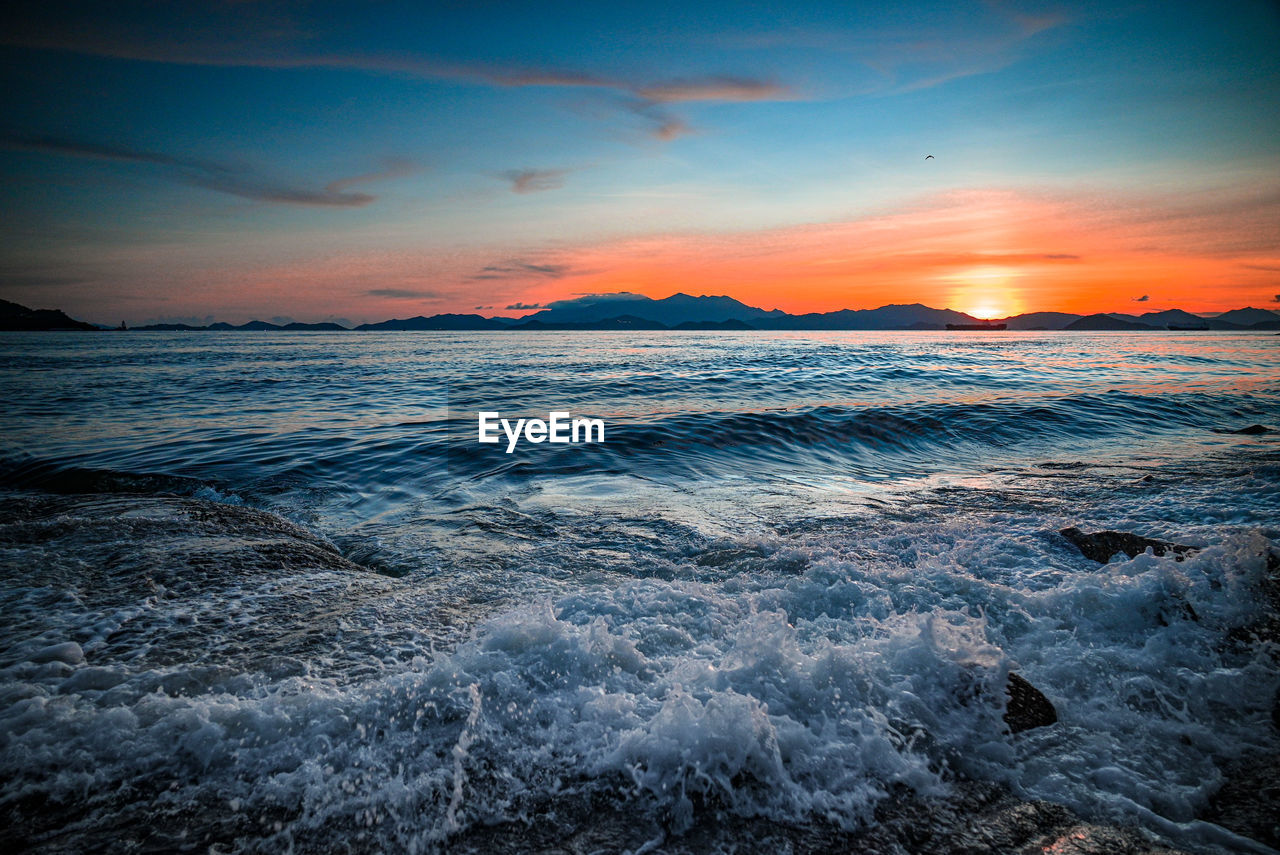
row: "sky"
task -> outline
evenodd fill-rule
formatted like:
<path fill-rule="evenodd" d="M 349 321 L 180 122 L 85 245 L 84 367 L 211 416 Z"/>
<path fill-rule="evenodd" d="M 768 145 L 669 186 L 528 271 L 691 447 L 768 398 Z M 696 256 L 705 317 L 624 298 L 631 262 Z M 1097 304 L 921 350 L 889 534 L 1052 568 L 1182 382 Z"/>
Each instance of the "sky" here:
<path fill-rule="evenodd" d="M 369 321 L 451 311 L 521 317 L 552 301 L 602 292 L 726 294 L 755 306 L 802 312 L 917 302 L 991 318 L 1031 311 L 1222 311 L 1248 305 L 1280 308 L 1280 50 L 1280 4 L 1273 2 L 827 2 L 529 3 L 153 2 L 11 2 L 0 15 L 0 67 L 5 103 L 0 119 L 0 298 L 101 323 L 270 319 Z"/>

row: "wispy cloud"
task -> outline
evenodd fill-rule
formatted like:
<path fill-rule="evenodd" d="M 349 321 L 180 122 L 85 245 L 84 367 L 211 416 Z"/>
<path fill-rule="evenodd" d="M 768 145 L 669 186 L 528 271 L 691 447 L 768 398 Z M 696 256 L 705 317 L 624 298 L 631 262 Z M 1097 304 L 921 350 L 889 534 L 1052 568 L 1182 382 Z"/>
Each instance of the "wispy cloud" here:
<path fill-rule="evenodd" d="M 76 140 L 43 135 L 23 135 L 11 134 L 0 138 L 0 143 L 10 148 L 68 157 L 146 164 L 164 168 L 171 178 L 190 185 L 256 201 L 321 207 L 361 207 L 374 201 L 377 197 L 367 193 L 349 191 L 350 186 L 407 175 L 417 168 L 410 162 L 399 158 L 388 159 L 382 170 L 333 181 L 320 188 L 310 188 L 290 185 L 272 177 L 260 175 L 245 167 L 235 167 L 209 160 L 174 156 L 165 153 L 116 145 Z"/>
<path fill-rule="evenodd" d="M 237 179 L 229 180 L 215 176 L 194 175 L 187 178 L 188 183 L 209 190 L 252 200 L 275 203 L 329 207 L 362 207 L 374 201 L 377 197 L 366 193 L 338 191 L 331 184 L 320 190 L 273 185 L 256 180 L 246 181 Z"/>
<path fill-rule="evenodd" d="M 654 81 L 636 80 L 568 71 L 548 70 L 506 70 L 487 66 L 427 63 L 416 68 L 423 76 L 487 84 L 504 87 L 567 87 L 611 90 L 624 110 L 642 118 L 648 126 L 647 136 L 666 142 L 694 133 L 694 128 L 687 120 L 670 112 L 668 105 L 695 103 L 737 103 L 798 100 L 803 96 L 794 89 L 772 79 L 743 76 L 717 75 Z"/>
<path fill-rule="evenodd" d="M 439 293 L 433 291 L 397 288 L 377 288 L 364 291 L 364 296 L 395 299 L 427 299 L 439 297 Z"/>
<path fill-rule="evenodd" d="M 512 191 L 519 194 L 525 194 L 562 188 L 569 170 L 563 169 L 514 169 L 501 172 L 498 177 L 510 182 Z"/>
<path fill-rule="evenodd" d="M 513 310 L 517 311 L 534 310 L 547 308 L 550 304 L 542 303 L 531 303 L 518 302 L 505 306 L 505 310 Z"/>
<path fill-rule="evenodd" d="M 226 166 L 205 160 L 177 157 L 161 153 L 106 144 L 74 140 L 45 135 L 9 134 L 0 139 L 9 148 L 82 158 L 144 163 L 193 169 L 205 172 L 231 174 L 234 170 Z"/>
<path fill-rule="evenodd" d="M 937 24 L 927 19 L 891 22 L 895 16 L 887 16 L 884 25 L 855 28 L 823 27 L 795 27 L 722 35 L 716 41 L 723 46 L 744 51 L 765 51 L 777 49 L 800 49 L 844 55 L 872 75 L 854 83 L 845 83 L 858 94 L 898 94 L 936 87 L 958 79 L 999 71 L 1019 61 L 1027 52 L 1031 39 L 1068 23 L 1068 17 L 1059 11 L 1026 13 L 1001 0 L 986 0 L 987 14 L 969 15 L 962 27 L 941 13 Z"/>
<path fill-rule="evenodd" d="M 350 186 L 406 177 L 410 176 L 420 171 L 420 167 L 415 163 L 407 158 L 395 157 L 387 157 L 382 160 L 382 168 L 371 172 L 334 181 L 327 185 L 327 189 L 340 192 Z"/>
<path fill-rule="evenodd" d="M 105 11 L 82 14 L 73 22 L 53 10 L 31 9 L 0 35 L 0 45 L 64 51 L 157 63 L 258 68 L 332 68 L 513 87 L 609 88 L 652 102 L 705 101 L 757 101 L 794 99 L 796 93 L 780 83 L 730 74 L 672 79 L 668 81 L 645 81 L 569 68 L 545 68 L 510 65 L 482 60 L 460 61 L 403 51 L 337 51 L 320 49 L 312 25 L 291 20 L 279 9 L 254 8 L 248 20 L 239 3 L 234 11 L 224 7 L 233 4 L 207 4 L 184 13 L 171 9 L 145 25 Z M 270 14 L 270 20 L 256 20 L 262 12 Z"/>
<path fill-rule="evenodd" d="M 667 142 L 689 132 L 688 122 L 656 109 L 662 105 L 796 100 L 801 95 L 780 81 L 749 74 L 716 74 L 660 79 L 578 69 L 507 64 L 499 60 L 454 60 L 423 53 L 389 50 L 333 49 L 328 24 L 303 19 L 307 12 L 268 4 L 215 3 L 184 9 L 179 6 L 149 8 L 137 14 L 114 14 L 104 8 L 86 7 L 70 17 L 35 5 L 0 29 L 0 45 L 62 51 L 146 62 L 203 66 L 290 69 L 334 69 L 505 88 L 573 88 L 611 91 L 630 105 L 629 109 L 651 122 L 650 136 Z"/>
<path fill-rule="evenodd" d="M 681 79 L 634 88 L 634 94 L 652 103 L 675 103 L 699 101 L 728 102 L 742 102 L 792 100 L 796 96 L 793 91 L 777 82 L 743 77 L 713 76 L 703 78 Z"/>
<path fill-rule="evenodd" d="M 560 279 L 574 274 L 571 266 L 566 264 L 536 263 L 518 259 L 511 259 L 506 261 L 484 266 L 480 272 L 469 277 L 470 280 L 495 280 L 537 278 Z"/>
<path fill-rule="evenodd" d="M 620 99 L 628 111 L 637 116 L 647 125 L 646 135 L 663 142 L 668 142 L 678 138 L 696 133 L 694 127 L 682 117 L 673 114 L 660 103 L 639 98 Z"/>
<path fill-rule="evenodd" d="M 1144 303 L 1149 301 L 1150 299 L 1149 295 L 1143 295 L 1138 297 L 1132 298 L 1132 302 Z"/>

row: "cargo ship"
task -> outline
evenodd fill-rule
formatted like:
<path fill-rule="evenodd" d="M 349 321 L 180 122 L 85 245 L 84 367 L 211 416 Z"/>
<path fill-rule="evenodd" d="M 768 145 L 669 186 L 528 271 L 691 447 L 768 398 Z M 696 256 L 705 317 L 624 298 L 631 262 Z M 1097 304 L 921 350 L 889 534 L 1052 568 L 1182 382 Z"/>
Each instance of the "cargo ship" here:
<path fill-rule="evenodd" d="M 959 324 L 948 323 L 945 326 L 948 331 L 975 331 L 980 330 L 984 331 L 988 330 L 995 331 L 1004 330 L 1008 327 L 1006 323 Z"/>

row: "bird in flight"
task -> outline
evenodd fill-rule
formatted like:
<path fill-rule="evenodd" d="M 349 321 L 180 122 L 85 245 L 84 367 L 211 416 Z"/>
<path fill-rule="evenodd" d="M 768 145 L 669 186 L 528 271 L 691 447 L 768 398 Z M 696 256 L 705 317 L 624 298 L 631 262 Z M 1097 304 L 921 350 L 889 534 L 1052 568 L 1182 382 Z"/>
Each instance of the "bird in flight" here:
<path fill-rule="evenodd" d="M 924 157 L 926 158 L 924 159 L 935 159 L 933 155 L 928 155 Z"/>

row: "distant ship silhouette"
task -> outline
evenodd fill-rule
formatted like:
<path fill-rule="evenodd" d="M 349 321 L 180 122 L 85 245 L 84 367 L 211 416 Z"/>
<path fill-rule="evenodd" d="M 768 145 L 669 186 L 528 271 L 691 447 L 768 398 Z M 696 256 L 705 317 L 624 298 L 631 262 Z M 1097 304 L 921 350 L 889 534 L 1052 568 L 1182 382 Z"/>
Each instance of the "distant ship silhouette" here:
<path fill-rule="evenodd" d="M 989 323 L 963 324 L 947 323 L 945 326 L 948 331 L 997 331 L 1007 329 L 1007 323 Z"/>

